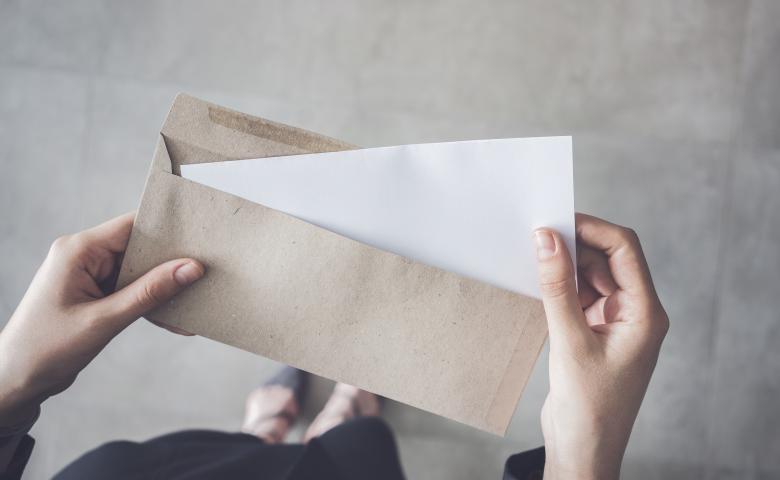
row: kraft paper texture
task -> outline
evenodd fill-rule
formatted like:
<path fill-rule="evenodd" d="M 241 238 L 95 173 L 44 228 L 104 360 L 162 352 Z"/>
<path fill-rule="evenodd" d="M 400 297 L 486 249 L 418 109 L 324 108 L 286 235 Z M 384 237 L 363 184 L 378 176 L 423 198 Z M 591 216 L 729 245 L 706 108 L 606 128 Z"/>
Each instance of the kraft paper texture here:
<path fill-rule="evenodd" d="M 422 264 L 360 243 L 263 206 L 178 177 L 179 165 L 197 163 L 354 149 L 347 143 L 230 110 L 180 93 L 175 100 L 158 137 L 157 146 L 118 281 L 119 289 L 161 262 L 180 257 L 196 257 L 208 267 L 205 278 L 167 304 L 146 317 L 335 380 L 340 381 L 498 435 L 504 434 L 547 334 L 541 301 Z"/>

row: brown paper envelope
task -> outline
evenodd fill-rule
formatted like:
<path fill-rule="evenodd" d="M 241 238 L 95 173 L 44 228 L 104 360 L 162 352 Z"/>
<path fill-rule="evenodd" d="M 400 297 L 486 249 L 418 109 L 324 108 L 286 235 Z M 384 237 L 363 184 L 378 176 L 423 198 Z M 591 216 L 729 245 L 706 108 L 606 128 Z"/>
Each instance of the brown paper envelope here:
<path fill-rule="evenodd" d="M 196 257 L 207 266 L 207 276 L 166 305 L 147 315 L 148 319 L 174 326 L 419 408 L 503 436 L 547 334 L 541 301 L 420 263 L 362 244 L 272 209 L 179 177 L 179 165 L 186 164 L 351 149 L 353 145 L 237 112 L 184 95 L 178 95 L 163 125 L 119 278 L 121 288 L 161 262 L 180 257 Z"/>

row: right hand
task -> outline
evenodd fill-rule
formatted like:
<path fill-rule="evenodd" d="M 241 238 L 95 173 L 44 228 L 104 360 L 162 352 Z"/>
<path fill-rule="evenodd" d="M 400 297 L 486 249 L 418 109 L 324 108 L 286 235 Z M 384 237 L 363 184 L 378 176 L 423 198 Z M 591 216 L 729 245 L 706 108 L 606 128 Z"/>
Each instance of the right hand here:
<path fill-rule="evenodd" d="M 115 336 L 141 316 L 164 304 L 203 276 L 205 267 L 194 259 L 185 258 L 168 261 L 154 268 L 120 291 L 114 291 L 113 283 L 129 240 L 135 214 L 129 213 L 83 232 L 58 239 L 53 245 L 12 317 L 0 332 L 0 430 L 28 426 L 36 418 L 40 403 L 49 397 L 62 391 L 72 384 L 78 374 Z"/>
<path fill-rule="evenodd" d="M 545 478 L 610 479 L 619 478 L 622 460 L 633 426 L 656 363 L 662 342 L 668 329 L 668 318 L 658 298 L 637 236 L 633 231 L 587 215 L 576 214 L 579 283 L 575 283 L 575 273 L 565 244 L 557 232 L 544 228 L 535 231 L 540 282 L 550 339 L 550 391 L 543 407 L 541 418 L 546 450 Z"/>

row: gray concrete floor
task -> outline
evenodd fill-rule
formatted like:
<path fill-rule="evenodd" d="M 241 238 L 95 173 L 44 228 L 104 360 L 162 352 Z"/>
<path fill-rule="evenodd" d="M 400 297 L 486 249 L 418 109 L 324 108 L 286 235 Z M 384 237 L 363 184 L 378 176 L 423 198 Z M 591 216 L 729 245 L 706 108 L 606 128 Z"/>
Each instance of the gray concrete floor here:
<path fill-rule="evenodd" d="M 0 0 L 0 319 L 9 317 L 52 239 L 134 208 L 140 195 L 156 133 L 175 92 L 184 91 L 239 109 L 367 146 L 477 138 L 572 134 L 576 142 L 576 208 L 638 229 L 672 325 L 627 453 L 625 478 L 777 478 L 780 474 L 780 321 L 780 3 L 775 0 L 485 1 L 357 1 L 101 2 L 97 0 L 58 2 Z M 33 432 L 38 442 L 25 478 L 46 478 L 85 449 L 118 437 L 142 439 L 179 427 L 237 428 L 246 392 L 276 366 L 271 362 L 210 341 L 175 336 L 139 321 L 110 345 L 67 392 L 49 401 Z M 539 410 L 547 390 L 544 353 L 504 440 L 393 403 L 385 415 L 397 430 L 405 468 L 411 478 L 441 479 L 499 478 L 506 454 L 540 444 Z M 307 409 L 309 418 L 328 393 L 329 383 L 321 380 Z"/>

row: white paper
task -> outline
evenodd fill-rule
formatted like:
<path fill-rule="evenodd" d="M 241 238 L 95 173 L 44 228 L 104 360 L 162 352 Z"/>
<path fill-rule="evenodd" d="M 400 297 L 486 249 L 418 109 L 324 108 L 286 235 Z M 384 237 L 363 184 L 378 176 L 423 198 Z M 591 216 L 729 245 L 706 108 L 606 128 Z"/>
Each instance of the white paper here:
<path fill-rule="evenodd" d="M 530 296 L 539 297 L 533 229 L 546 225 L 561 232 L 573 256 L 575 251 L 572 148 L 571 137 L 539 137 L 409 145 L 326 153 L 186 165 L 181 166 L 182 177 L 284 212 L 355 240 L 440 268 Z"/>

